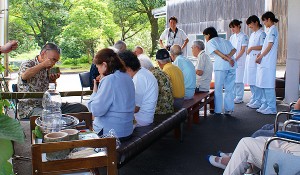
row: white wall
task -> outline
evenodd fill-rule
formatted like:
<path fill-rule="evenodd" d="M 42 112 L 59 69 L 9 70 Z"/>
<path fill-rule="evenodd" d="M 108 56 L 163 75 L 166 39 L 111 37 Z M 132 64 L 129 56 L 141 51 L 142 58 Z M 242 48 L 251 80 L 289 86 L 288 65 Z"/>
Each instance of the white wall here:
<path fill-rule="evenodd" d="M 299 33 L 300 25 L 299 21 L 300 11 L 300 1 L 298 0 L 288 0 L 288 22 L 287 43 L 287 51 L 286 72 L 286 77 L 285 98 L 285 102 L 288 103 L 295 101 L 299 98 L 299 83 L 300 61 L 300 37 Z"/>

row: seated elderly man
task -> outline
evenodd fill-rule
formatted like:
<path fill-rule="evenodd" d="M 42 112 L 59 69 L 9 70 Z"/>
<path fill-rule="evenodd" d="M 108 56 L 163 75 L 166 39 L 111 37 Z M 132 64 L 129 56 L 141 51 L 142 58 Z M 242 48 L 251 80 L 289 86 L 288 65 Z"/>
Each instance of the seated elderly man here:
<path fill-rule="evenodd" d="M 122 52 L 126 50 L 127 48 L 127 46 L 125 42 L 121 40 L 118 41 L 114 44 L 113 48 L 115 48 L 117 53 L 120 52 Z"/>
<path fill-rule="evenodd" d="M 144 54 L 144 49 L 140 46 L 136 46 L 133 52 L 136 55 L 140 62 L 142 67 L 146 68 L 147 69 L 146 67 L 148 66 L 152 66 L 153 67 L 152 61 L 151 60 L 148 56 Z"/>
<path fill-rule="evenodd" d="M 49 73 L 49 69 L 53 67 L 58 60 L 59 62 L 60 56 L 60 50 L 58 46 L 53 43 L 47 43 L 42 49 L 39 55 L 34 58 L 36 59 L 29 60 L 22 63 L 20 67 L 18 75 L 19 75 L 18 80 L 18 92 L 45 92 L 48 88 L 49 83 L 56 83 L 56 79 L 60 77 L 60 73 L 56 73 L 52 74 Z M 19 99 L 19 106 L 18 110 L 20 118 L 28 118 L 33 115 L 41 115 L 42 111 L 42 99 Z M 62 103 L 61 109 L 63 114 L 64 113 L 89 112 L 88 111 L 87 107 L 79 103 Z"/>
<path fill-rule="evenodd" d="M 134 114 L 136 122 L 137 122 L 137 126 L 145 126 L 149 125 L 154 122 L 153 121 L 158 97 L 158 86 L 156 78 L 153 75 L 150 71 L 142 67 L 141 67 L 140 63 L 138 59 L 134 54 L 133 52 L 127 50 L 119 53 L 120 58 L 124 61 L 126 69 L 126 71 L 133 79 L 134 84 L 135 88 L 135 114 Z"/>
<path fill-rule="evenodd" d="M 176 66 L 171 63 L 169 52 L 165 49 L 161 49 L 157 51 L 156 55 L 156 59 L 159 66 L 169 77 L 171 82 L 172 90 L 174 101 L 174 109 L 178 109 L 182 108 L 184 100 L 185 90 L 184 83 L 184 79 L 182 71 Z"/>
<path fill-rule="evenodd" d="M 212 62 L 210 58 L 205 52 L 205 46 L 203 41 L 201 40 L 196 40 L 193 42 L 192 49 L 192 53 L 194 57 L 197 57 L 197 62 L 195 67 L 197 76 L 196 81 L 196 93 L 207 92 L 209 91 L 210 87 L 210 83 L 212 79 L 213 66 Z"/>
<path fill-rule="evenodd" d="M 173 113 L 174 111 L 174 105 L 173 107 L 174 100 L 172 94 L 172 88 L 171 84 L 170 79 L 167 74 L 162 71 L 159 67 L 154 67 L 151 61 L 150 63 L 147 62 L 142 62 L 140 61 L 142 67 L 146 68 L 147 69 L 152 72 L 152 73 L 157 80 L 159 90 L 157 103 L 156 107 L 155 114 L 164 114 Z"/>
<path fill-rule="evenodd" d="M 196 75 L 195 68 L 192 62 L 188 59 L 182 55 L 182 51 L 180 46 L 176 44 L 170 48 L 170 56 L 173 61 L 173 64 L 179 67 L 180 69 L 183 73 L 184 78 L 185 94 L 184 98 L 185 100 L 192 99 L 194 95 L 196 86 Z"/>

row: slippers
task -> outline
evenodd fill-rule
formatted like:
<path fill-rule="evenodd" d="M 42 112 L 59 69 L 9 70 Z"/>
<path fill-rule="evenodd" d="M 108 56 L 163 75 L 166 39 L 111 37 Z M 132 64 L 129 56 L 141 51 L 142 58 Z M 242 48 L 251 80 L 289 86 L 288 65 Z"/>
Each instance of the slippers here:
<path fill-rule="evenodd" d="M 209 155 L 208 154 L 207 159 L 211 165 L 212 165 L 219 168 L 224 169 L 227 167 L 221 163 L 222 157 L 219 157 L 218 163 L 216 160 L 217 156 Z"/>
<path fill-rule="evenodd" d="M 217 156 L 222 157 L 231 157 L 232 155 L 232 153 L 225 153 L 221 151 L 218 151 Z"/>

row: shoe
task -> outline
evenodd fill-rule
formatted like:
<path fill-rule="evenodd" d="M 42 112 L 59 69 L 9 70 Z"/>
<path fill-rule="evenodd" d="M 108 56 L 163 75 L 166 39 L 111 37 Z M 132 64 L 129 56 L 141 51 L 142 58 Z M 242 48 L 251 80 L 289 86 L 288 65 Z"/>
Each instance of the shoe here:
<path fill-rule="evenodd" d="M 245 105 L 248 107 L 254 103 L 256 101 L 252 99 Z"/>
<path fill-rule="evenodd" d="M 225 153 L 221 151 L 218 151 L 217 156 L 220 157 L 231 157 L 232 155 L 232 153 Z"/>
<path fill-rule="evenodd" d="M 261 105 L 258 105 L 255 103 L 251 104 L 247 107 L 253 108 L 251 109 L 256 109 L 260 108 Z"/>
<path fill-rule="evenodd" d="M 224 115 L 221 113 L 214 113 L 213 115 L 218 117 L 222 117 Z"/>
<path fill-rule="evenodd" d="M 278 112 L 271 109 L 272 108 L 267 107 L 266 109 L 262 110 L 261 111 L 262 114 L 269 115 L 276 115 L 277 113 Z"/>
<path fill-rule="evenodd" d="M 212 165 L 219 168 L 224 169 L 227 167 L 221 163 L 222 157 L 219 157 L 219 161 L 217 162 L 215 161 L 217 157 L 218 156 L 209 155 L 208 154 L 207 159 L 211 165 Z"/>
<path fill-rule="evenodd" d="M 235 98 L 234 101 L 235 104 L 239 104 L 244 102 L 242 101 L 244 100 Z"/>
<path fill-rule="evenodd" d="M 261 113 L 261 111 L 266 109 L 267 107 L 267 105 L 263 104 L 262 104 L 259 109 L 255 110 L 260 113 Z"/>
<path fill-rule="evenodd" d="M 234 111 L 225 111 L 224 115 L 231 116 L 233 112 Z"/>

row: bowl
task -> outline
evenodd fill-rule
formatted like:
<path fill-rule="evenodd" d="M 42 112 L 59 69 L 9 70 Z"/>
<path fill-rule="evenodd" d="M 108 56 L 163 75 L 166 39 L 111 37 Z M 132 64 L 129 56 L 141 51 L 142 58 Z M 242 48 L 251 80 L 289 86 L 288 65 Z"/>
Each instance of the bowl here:
<path fill-rule="evenodd" d="M 65 129 L 70 129 L 74 128 L 79 124 L 79 120 L 75 117 L 70 115 L 62 114 L 61 122 L 62 124 L 60 129 L 62 130 Z M 40 127 L 40 128 L 43 133 L 45 133 L 46 126 L 42 124 L 44 123 L 43 122 L 42 117 L 38 117 L 35 121 L 35 124 Z"/>

